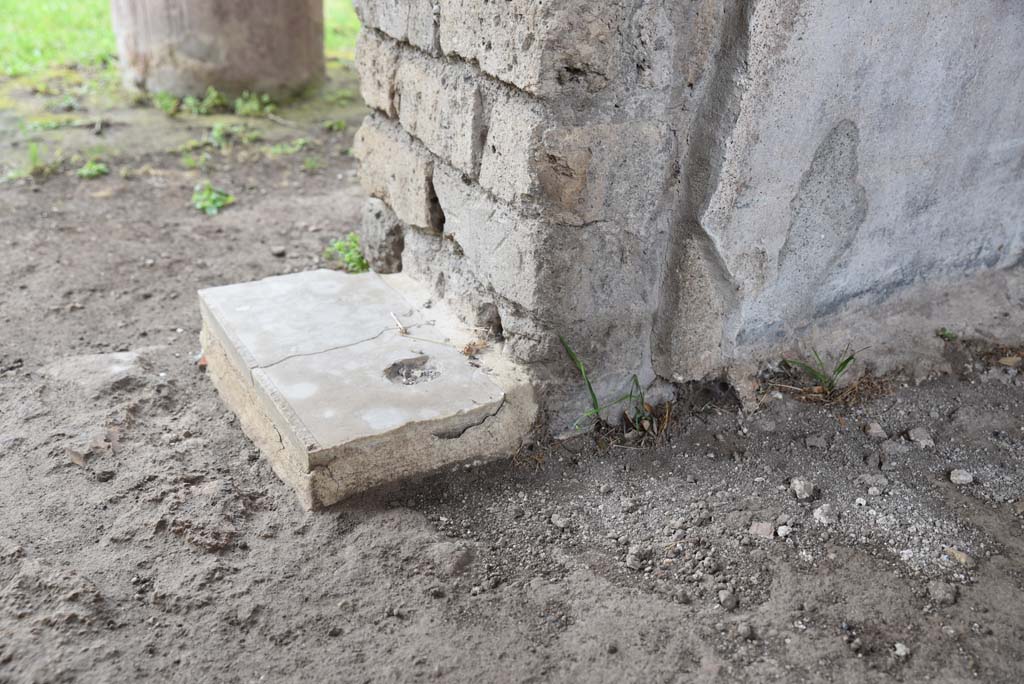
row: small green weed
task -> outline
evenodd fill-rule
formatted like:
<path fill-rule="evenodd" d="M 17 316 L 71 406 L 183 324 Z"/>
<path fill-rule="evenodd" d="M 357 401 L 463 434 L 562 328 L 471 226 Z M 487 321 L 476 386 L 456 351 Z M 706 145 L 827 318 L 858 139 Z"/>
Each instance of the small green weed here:
<path fill-rule="evenodd" d="M 181 165 L 187 169 L 204 169 L 209 161 L 210 159 L 210 154 L 204 151 L 196 155 L 194 152 L 186 152 L 181 155 L 180 160 Z"/>
<path fill-rule="evenodd" d="M 303 162 L 303 170 L 308 173 L 314 173 L 323 168 L 323 163 L 318 157 L 306 157 Z"/>
<path fill-rule="evenodd" d="M 277 144 L 267 148 L 267 154 L 272 157 L 291 155 L 301 152 L 312 144 L 308 139 L 299 137 L 289 142 Z"/>
<path fill-rule="evenodd" d="M 235 197 L 221 190 L 214 188 L 211 182 L 207 180 L 196 185 L 194 191 L 192 198 L 192 202 L 194 207 L 210 216 L 216 215 L 224 208 L 235 202 Z"/>
<path fill-rule="evenodd" d="M 77 176 L 84 179 L 94 179 L 110 174 L 109 167 L 101 161 L 95 160 L 89 160 L 75 172 Z"/>
<path fill-rule="evenodd" d="M 936 335 L 941 339 L 946 342 L 953 342 L 958 339 L 958 335 L 947 328 L 943 327 L 936 331 Z"/>
<path fill-rule="evenodd" d="M 57 130 L 75 126 L 81 125 L 81 121 L 77 119 L 48 119 L 28 122 L 24 126 L 24 130 L 28 132 L 36 132 Z"/>
<path fill-rule="evenodd" d="M 201 99 L 194 96 L 187 96 L 181 100 L 181 107 L 186 111 L 194 115 L 201 116 L 205 116 L 228 110 L 228 103 L 220 92 L 212 86 L 209 86 Z"/>
<path fill-rule="evenodd" d="M 152 104 L 168 116 L 173 116 L 177 114 L 181 105 L 181 100 L 172 94 L 165 92 L 156 92 L 151 97 Z"/>
<path fill-rule="evenodd" d="M 231 111 L 229 105 L 221 93 L 214 86 L 209 86 L 202 97 L 190 96 L 179 98 L 167 92 L 156 92 L 150 98 L 153 105 L 169 116 L 174 116 L 182 111 L 197 116 L 204 116 Z"/>
<path fill-rule="evenodd" d="M 250 144 L 262 140 L 262 134 L 250 128 L 244 124 L 230 124 L 218 123 L 211 128 L 205 139 L 212 146 L 222 150 L 230 147 L 232 143 Z"/>
<path fill-rule="evenodd" d="M 359 236 L 351 231 L 345 238 L 332 241 L 325 250 L 324 255 L 325 260 L 336 262 L 340 268 L 350 273 L 356 274 L 365 272 L 369 270 L 369 265 L 360 248 Z"/>
<path fill-rule="evenodd" d="M 656 433 L 660 430 L 658 421 L 654 414 L 654 409 L 646 401 L 637 374 L 632 375 L 629 392 L 615 400 L 603 405 L 599 401 L 587 373 L 585 365 L 565 339 L 560 335 L 559 340 L 574 366 L 580 374 L 589 396 L 591 407 L 574 424 L 574 429 L 579 429 L 583 421 L 592 421 L 592 424 L 602 423 L 601 412 L 621 404 L 625 404 L 623 415 L 628 425 L 634 430 L 644 433 Z M 669 415 L 666 411 L 666 425 Z"/>
<path fill-rule="evenodd" d="M 856 355 L 868 348 L 852 351 L 848 345 L 831 367 L 824 361 L 816 350 L 812 350 L 814 358 L 813 363 L 792 359 L 784 359 L 784 363 L 793 368 L 800 370 L 806 374 L 817 384 L 815 388 L 827 396 L 834 394 L 842 377 L 856 360 Z"/>
<path fill-rule="evenodd" d="M 6 180 L 16 180 L 31 177 L 37 179 L 43 179 L 59 171 L 63 163 L 59 150 L 55 159 L 48 162 L 44 160 L 44 150 L 37 142 L 28 144 L 26 166 L 21 170 L 7 173 Z"/>
<path fill-rule="evenodd" d="M 347 129 L 347 122 L 343 119 L 337 119 L 333 120 L 323 121 L 322 126 L 325 131 L 332 133 L 342 132 Z"/>
<path fill-rule="evenodd" d="M 277 106 L 269 95 L 253 93 L 246 91 L 234 101 L 234 111 L 236 115 L 247 117 L 259 117 L 274 113 L 277 109 Z"/>

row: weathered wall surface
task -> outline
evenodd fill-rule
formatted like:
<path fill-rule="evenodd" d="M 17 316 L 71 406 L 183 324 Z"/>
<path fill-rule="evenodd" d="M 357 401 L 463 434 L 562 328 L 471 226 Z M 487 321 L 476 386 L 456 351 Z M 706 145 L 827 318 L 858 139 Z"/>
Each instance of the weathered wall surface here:
<path fill-rule="evenodd" d="M 472 324 L 502 328 L 508 353 L 528 365 L 554 414 L 571 417 L 583 404 L 581 388 L 557 340 L 563 334 L 586 361 L 600 395 L 617 397 L 636 373 L 644 385 L 712 376 L 737 361 L 768 354 L 797 339 L 808 324 L 891 295 L 923 278 L 950 280 L 1016 263 L 1024 250 L 1024 7 L 998 0 L 947 3 L 838 3 L 825 0 L 694 1 L 640 0 L 539 2 L 535 0 L 356 0 L 365 27 L 357 50 L 364 98 L 374 110 L 356 139 L 364 186 L 376 199 L 372 215 L 404 226 L 402 269 L 429 284 Z M 370 244 L 376 252 L 399 249 L 392 230 L 391 245 Z"/>
<path fill-rule="evenodd" d="M 870 307 L 905 288 L 928 282 L 950 284 L 977 271 L 1014 266 L 1024 254 L 1024 5 L 999 1 L 878 3 L 806 1 L 753 3 L 732 60 L 740 65 L 731 84 L 732 111 L 712 144 L 717 160 L 714 181 L 696 211 L 696 219 L 707 236 L 720 290 L 719 349 L 705 348 L 708 359 L 742 359 L 800 337 L 807 325 L 854 307 Z M 697 303 L 682 299 L 659 315 L 659 372 L 670 375 L 686 369 L 694 349 L 685 334 Z M 669 281 L 664 289 L 686 291 Z"/>
<path fill-rule="evenodd" d="M 112 0 L 112 12 L 125 84 L 131 88 L 179 95 L 201 95 L 210 84 L 223 92 L 236 95 L 245 90 L 287 97 L 322 79 L 324 72 L 322 0 Z"/>

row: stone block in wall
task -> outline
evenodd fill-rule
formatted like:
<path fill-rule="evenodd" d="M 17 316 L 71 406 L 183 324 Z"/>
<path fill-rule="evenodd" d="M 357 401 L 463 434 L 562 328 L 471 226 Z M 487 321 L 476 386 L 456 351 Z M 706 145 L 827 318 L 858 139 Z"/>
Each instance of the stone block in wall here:
<path fill-rule="evenodd" d="M 391 208 L 380 199 L 371 197 L 364 204 L 361 223 L 361 245 L 363 253 L 374 272 L 381 273 L 394 273 L 402 271 L 402 254 L 404 246 L 404 226 Z"/>
<path fill-rule="evenodd" d="M 395 110 L 403 128 L 423 143 L 430 151 L 470 176 L 477 176 L 485 126 L 480 73 L 463 64 L 425 57 L 412 50 L 405 50 L 397 67 L 396 80 Z"/>
<path fill-rule="evenodd" d="M 401 49 L 397 43 L 372 30 L 364 30 L 359 33 L 356 48 L 356 66 L 360 76 L 360 91 L 366 105 L 384 112 L 391 118 L 396 117 L 395 104 L 395 78 Z"/>
<path fill-rule="evenodd" d="M 445 234 L 451 237 L 461 249 L 470 267 L 481 283 L 529 310 L 536 308 L 539 288 L 537 249 L 546 226 L 537 220 L 525 218 L 506 205 L 490 197 L 474 184 L 466 183 L 461 174 L 447 166 L 438 164 L 435 170 L 434 182 L 438 200 L 445 214 Z"/>
<path fill-rule="evenodd" d="M 573 224 L 605 220 L 647 224 L 661 207 L 665 189 L 681 171 L 676 161 L 679 153 L 672 129 L 667 122 L 635 120 L 625 123 L 578 126 L 549 126 L 543 130 L 531 167 L 536 176 L 536 196 L 544 201 L 558 221 Z"/>
<path fill-rule="evenodd" d="M 444 236 L 416 229 L 407 229 L 405 236 L 405 246 L 403 254 L 403 272 L 417 281 L 427 284 L 438 299 L 443 302 L 467 324 L 492 332 L 496 322 L 504 334 L 506 352 L 513 358 L 525 362 L 539 359 L 544 347 L 543 339 L 558 340 L 546 332 L 530 312 L 520 305 L 503 298 L 502 294 L 480 281 L 470 260 L 456 242 L 448 236 Z"/>
<path fill-rule="evenodd" d="M 378 30 L 399 41 L 406 42 L 431 54 L 438 54 L 438 29 L 437 20 L 434 10 L 435 4 L 434 0 L 353 0 L 353 5 L 363 26 Z"/>
<path fill-rule="evenodd" d="M 623 9 L 614 4 L 582 0 L 563 0 L 554 4 L 533 0 L 505 0 L 501 2 L 482 2 L 478 0 L 439 0 L 439 38 L 441 51 L 477 63 L 484 72 L 534 95 L 547 96 L 563 92 L 567 87 L 593 93 L 604 89 L 615 77 L 619 46 L 617 39 L 624 18 Z"/>
<path fill-rule="evenodd" d="M 365 119 L 355 138 L 354 154 L 360 161 L 360 181 L 368 194 L 384 201 L 392 208 L 399 219 L 407 224 L 439 231 L 443 222 L 433 189 L 433 160 L 426 151 L 394 122 L 379 114 L 372 114 Z"/>
<path fill-rule="evenodd" d="M 551 124 L 550 115 L 541 104 L 518 93 L 491 88 L 487 93 L 488 117 L 486 138 L 483 145 L 479 175 L 479 184 L 497 197 L 509 202 L 515 202 L 524 196 L 534 194 L 536 183 L 535 156 L 543 130 Z"/>

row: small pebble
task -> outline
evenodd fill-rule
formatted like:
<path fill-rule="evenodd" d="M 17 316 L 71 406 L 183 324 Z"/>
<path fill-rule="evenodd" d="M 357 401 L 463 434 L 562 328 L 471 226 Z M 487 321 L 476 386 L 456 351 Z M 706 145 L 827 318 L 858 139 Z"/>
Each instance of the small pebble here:
<path fill-rule="evenodd" d="M 866 435 L 872 439 L 875 439 L 881 441 L 888 439 L 888 436 L 878 422 L 871 422 L 865 426 L 864 431 Z"/>
<path fill-rule="evenodd" d="M 798 500 L 805 501 L 813 499 L 816 495 L 817 489 L 816 485 L 808 480 L 801 478 L 794 478 L 790 483 L 790 490 Z"/>
<path fill-rule="evenodd" d="M 815 521 L 822 525 L 831 525 L 838 522 L 838 516 L 833 512 L 833 508 L 831 504 L 824 504 L 813 510 L 813 517 Z"/>
<path fill-rule="evenodd" d="M 936 446 L 928 431 L 923 428 L 919 427 L 909 431 L 908 436 L 911 442 L 912 442 L 921 448 L 930 448 Z"/>
<path fill-rule="evenodd" d="M 969 485 L 973 483 L 974 479 L 972 473 L 962 469 L 955 469 L 950 472 L 949 478 L 952 483 L 958 485 Z"/>
<path fill-rule="evenodd" d="M 927 587 L 928 596 L 936 604 L 945 606 L 952 605 L 956 602 L 958 595 L 958 590 L 957 586 L 940 580 L 936 580 L 929 583 Z"/>

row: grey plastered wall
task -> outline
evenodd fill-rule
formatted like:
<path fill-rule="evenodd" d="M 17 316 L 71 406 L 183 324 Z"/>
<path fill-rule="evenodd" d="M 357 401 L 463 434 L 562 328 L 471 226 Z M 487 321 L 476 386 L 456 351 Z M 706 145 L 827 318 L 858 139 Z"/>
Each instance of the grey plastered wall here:
<path fill-rule="evenodd" d="M 955 284 L 972 273 L 1017 264 L 1024 250 L 1024 4 L 998 0 L 882 3 L 807 0 L 751 3 L 733 48 L 732 109 L 714 139 L 715 179 L 695 209 L 721 296 L 714 328 L 721 330 L 721 350 L 708 352 L 717 364 L 758 355 L 799 337 L 808 323 L 853 307 L 868 307 L 921 281 Z M 700 304 L 682 299 L 660 314 L 658 371 L 685 377 L 692 347 L 677 346 Z M 675 287 L 669 278 L 664 290 L 685 290 L 686 273 Z"/>
<path fill-rule="evenodd" d="M 585 1 L 357 0 L 365 26 L 358 55 L 365 100 L 375 110 L 356 141 L 365 186 L 407 225 L 402 268 L 433 287 L 474 325 L 501 321 L 508 353 L 528 366 L 558 425 L 581 410 L 586 397 L 556 338 L 563 334 L 584 358 L 601 397 L 618 396 L 636 373 L 645 386 L 715 376 L 734 364 L 756 362 L 799 340 L 809 323 L 883 300 L 923 280 L 955 283 L 977 272 L 1017 264 L 1024 249 L 1024 4 L 997 0 L 886 3 L 830 0 Z"/>

